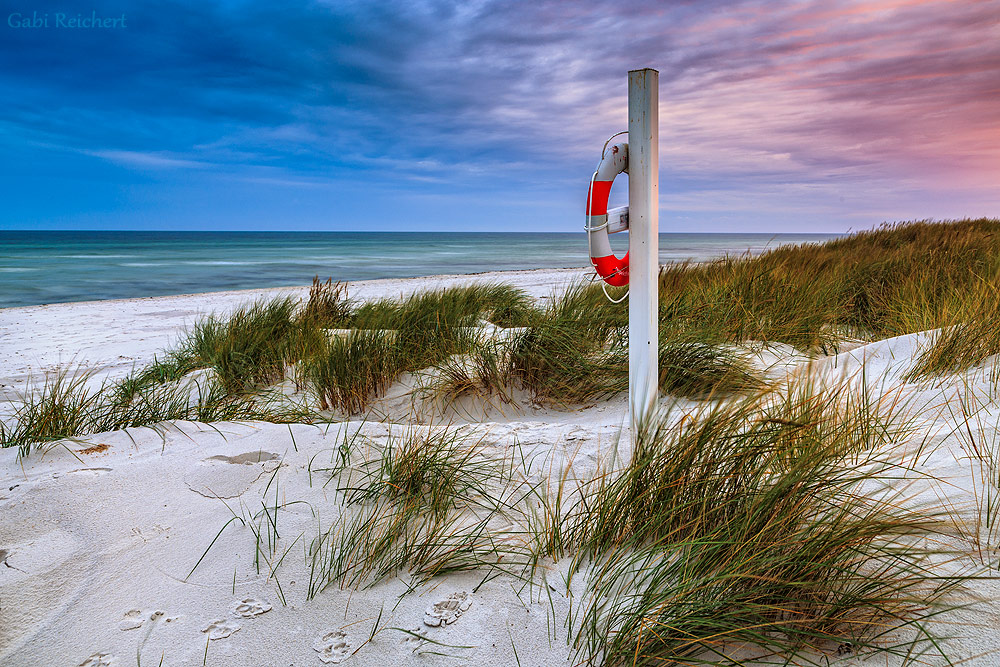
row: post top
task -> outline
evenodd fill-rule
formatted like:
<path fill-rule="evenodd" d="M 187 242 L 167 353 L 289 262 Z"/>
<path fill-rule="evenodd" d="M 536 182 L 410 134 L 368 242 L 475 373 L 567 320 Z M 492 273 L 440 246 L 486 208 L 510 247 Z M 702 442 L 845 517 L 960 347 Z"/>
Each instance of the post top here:
<path fill-rule="evenodd" d="M 629 74 L 636 72 L 653 72 L 658 74 L 658 70 L 657 70 L 653 68 L 645 67 L 647 68 L 641 68 L 637 69 L 629 70 Z"/>

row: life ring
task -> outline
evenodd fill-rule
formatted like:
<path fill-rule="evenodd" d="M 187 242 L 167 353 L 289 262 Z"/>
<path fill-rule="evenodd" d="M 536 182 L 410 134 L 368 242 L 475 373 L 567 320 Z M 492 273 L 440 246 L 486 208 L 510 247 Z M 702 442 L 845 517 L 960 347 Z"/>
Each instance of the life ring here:
<path fill-rule="evenodd" d="M 629 265 L 628 253 L 622 258 L 618 258 L 611 249 L 609 238 L 609 224 L 608 205 L 610 190 L 617 175 L 628 170 L 628 143 L 618 143 L 605 151 L 600 164 L 591 181 L 587 197 L 586 224 L 591 262 L 599 276 L 608 284 L 614 286 L 626 286 L 629 281 L 628 269 Z M 616 209 L 615 229 L 611 232 L 627 229 L 627 209 Z"/>

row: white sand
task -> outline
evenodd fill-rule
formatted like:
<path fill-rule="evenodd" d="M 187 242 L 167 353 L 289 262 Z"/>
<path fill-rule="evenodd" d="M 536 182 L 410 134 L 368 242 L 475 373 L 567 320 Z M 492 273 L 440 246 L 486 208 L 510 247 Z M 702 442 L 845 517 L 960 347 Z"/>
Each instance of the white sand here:
<path fill-rule="evenodd" d="M 549 586 L 523 587 L 508 576 L 484 580 L 483 571 L 442 577 L 406 596 L 405 576 L 357 591 L 330 589 L 307 601 L 308 574 L 305 553 L 319 525 L 329 526 L 339 504 L 318 467 L 328 466 L 343 430 L 360 428 L 376 442 L 384 442 L 392 425 L 354 422 L 319 426 L 255 424 L 178 424 L 96 435 L 19 460 L 15 449 L 0 450 L 0 613 L 0 665 L 202 665 L 224 665 L 455 665 L 515 665 L 514 646 L 521 665 L 573 665 L 563 625 L 570 598 L 559 582 L 560 564 L 550 565 Z M 0 309 L 0 414 L 8 413 L 17 392 L 56 368 L 74 365 L 98 370 L 98 377 L 118 376 L 151 360 L 202 314 L 224 312 L 259 296 L 306 295 L 306 287 Z M 804 357 L 775 345 L 760 355 L 772 375 L 809 372 L 829 383 L 864 368 L 865 384 L 888 400 L 900 395 L 915 409 L 934 446 L 918 463 L 951 482 L 930 492 L 957 506 L 967 505 L 975 479 L 948 409 L 956 406 L 958 377 L 936 386 L 901 385 L 901 379 L 928 335 L 918 334 L 872 344 L 817 361 L 807 370 Z M 505 452 L 515 443 L 557 466 L 569 460 L 581 475 L 615 445 L 625 412 L 624 399 L 563 410 L 529 407 L 487 410 L 486 419 L 458 419 L 471 434 L 482 437 L 487 452 Z M 1000 666 L 1000 585 L 977 580 L 969 590 L 987 601 L 946 617 L 937 632 L 958 636 L 946 644 L 953 663 Z M 582 269 L 373 281 L 350 285 L 351 298 L 374 298 L 439 285 L 502 279 L 543 298 L 583 273 Z M 255 538 L 249 527 L 231 519 L 255 515 L 278 495 L 278 554 L 289 551 L 273 579 L 266 563 L 254 564 Z M 978 435 L 994 435 L 1000 409 L 995 403 L 981 412 Z M 404 384 L 384 404 L 393 421 L 405 421 Z M 830 656 L 830 665 L 899 664 L 898 660 Z M 990 382 L 972 372 L 970 381 L 983 399 Z M 382 631 L 366 644 L 379 613 Z M 216 536 L 220 535 L 192 575 L 187 576 Z M 422 642 L 402 629 L 431 639 Z M 79 453 L 93 444 L 101 451 Z"/>

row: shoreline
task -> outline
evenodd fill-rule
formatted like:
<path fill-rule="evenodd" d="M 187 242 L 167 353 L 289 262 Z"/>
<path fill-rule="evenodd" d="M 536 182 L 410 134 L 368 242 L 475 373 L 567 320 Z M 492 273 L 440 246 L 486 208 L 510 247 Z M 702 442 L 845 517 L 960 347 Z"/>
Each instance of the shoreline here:
<path fill-rule="evenodd" d="M 292 290 L 305 290 L 308 294 L 309 284 L 278 286 L 232 290 L 215 290 L 203 292 L 188 292 L 164 295 L 141 296 L 122 298 L 96 299 L 45 303 L 21 306 L 0 307 L 0 316 L 9 311 L 20 311 L 32 309 L 93 304 L 117 303 L 198 297 L 213 295 L 228 295 L 277 292 Z M 487 271 L 458 274 L 451 273 L 392 278 L 381 278 L 353 281 L 336 281 L 352 286 L 365 286 L 389 282 L 397 282 L 401 283 L 439 279 L 454 281 L 466 278 L 475 278 L 480 279 L 485 276 L 531 275 L 533 274 L 583 272 L 585 274 L 592 269 L 588 265 L 579 267 L 567 267 Z"/>

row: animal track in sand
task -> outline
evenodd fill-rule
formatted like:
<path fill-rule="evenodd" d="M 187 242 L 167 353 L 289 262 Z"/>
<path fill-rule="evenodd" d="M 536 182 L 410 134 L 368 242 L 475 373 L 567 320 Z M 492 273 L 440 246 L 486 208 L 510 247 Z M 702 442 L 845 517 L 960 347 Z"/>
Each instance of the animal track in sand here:
<path fill-rule="evenodd" d="M 335 630 L 326 634 L 314 642 L 313 648 L 320 654 L 319 658 L 323 663 L 330 664 L 338 664 L 350 656 L 350 651 L 351 647 L 348 641 L 348 635 L 340 630 Z"/>
<path fill-rule="evenodd" d="M 225 619 L 215 619 L 208 624 L 201 632 L 207 633 L 209 640 L 217 640 L 229 637 L 234 633 L 240 630 L 240 625 Z"/>
<path fill-rule="evenodd" d="M 268 612 L 272 609 L 271 605 L 263 601 L 259 601 L 251 596 L 240 601 L 234 602 L 231 609 L 234 615 L 238 615 L 247 618 L 252 618 Z"/>
<path fill-rule="evenodd" d="M 122 619 L 119 624 L 119 629 L 123 631 L 128 631 L 140 628 L 144 623 L 146 619 L 140 609 L 131 609 L 124 614 Z M 165 618 L 165 612 L 161 610 L 154 610 L 149 616 L 148 620 L 154 623 L 162 618 L 167 622 L 171 622 L 177 620 L 180 616 L 169 617 Z"/>
<path fill-rule="evenodd" d="M 119 624 L 119 630 L 126 631 L 137 629 L 141 627 L 146 619 L 142 616 L 142 611 L 138 609 L 133 609 L 126 612 Z"/>
<path fill-rule="evenodd" d="M 117 664 L 117 658 L 112 655 L 100 652 L 97 652 L 90 656 L 81 663 L 80 663 L 79 667 L 112 667 Z"/>
<path fill-rule="evenodd" d="M 472 603 L 467 591 L 459 591 L 435 603 L 425 611 L 424 624 L 434 627 L 450 624 L 454 622 L 466 611 L 470 608 Z"/>

